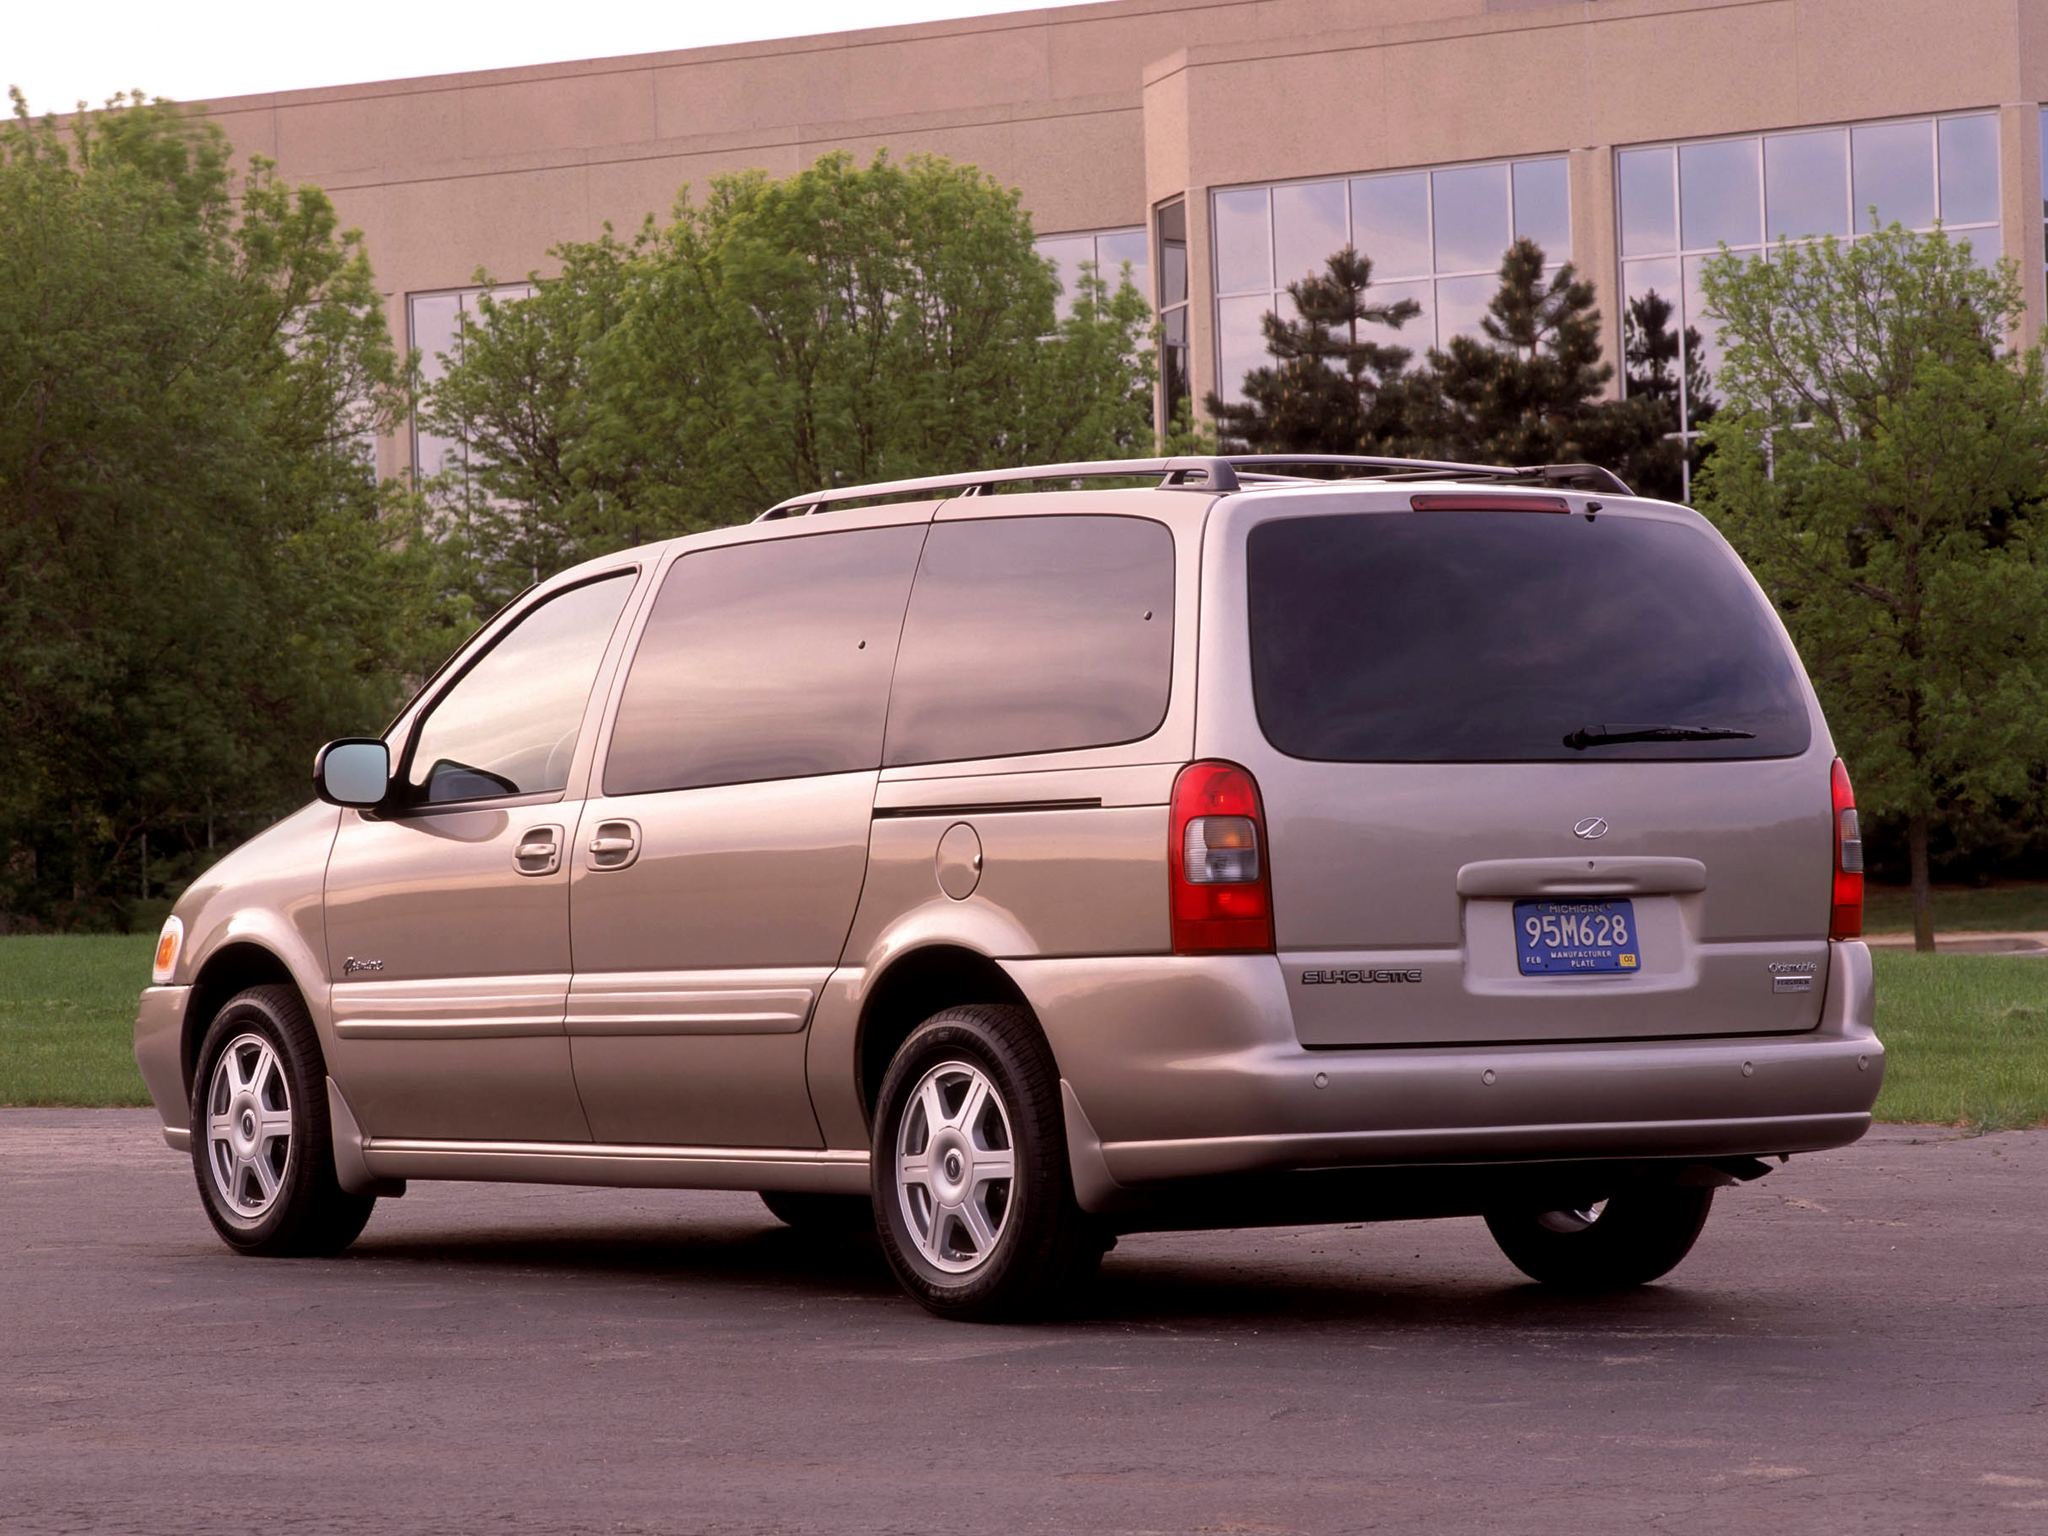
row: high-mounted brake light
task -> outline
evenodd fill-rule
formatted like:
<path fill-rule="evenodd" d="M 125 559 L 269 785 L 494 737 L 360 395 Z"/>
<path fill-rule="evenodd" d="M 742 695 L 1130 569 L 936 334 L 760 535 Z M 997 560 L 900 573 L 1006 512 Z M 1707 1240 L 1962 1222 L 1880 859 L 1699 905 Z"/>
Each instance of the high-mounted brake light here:
<path fill-rule="evenodd" d="M 1849 939 L 1861 936 L 1863 922 L 1864 876 L 1863 848 L 1852 786 L 1844 763 L 1836 758 L 1831 777 L 1835 851 L 1830 939 Z"/>
<path fill-rule="evenodd" d="M 1247 770 L 1228 762 L 1200 761 L 1181 769 L 1173 788 L 1170 813 L 1169 888 L 1172 946 L 1176 954 L 1269 953 L 1274 949 L 1270 885 L 1262 807 L 1255 781 Z"/>
<path fill-rule="evenodd" d="M 1570 513 L 1572 507 L 1563 497 L 1542 495 L 1457 492 L 1453 493 L 1419 493 L 1411 496 L 1411 509 L 1418 512 L 1447 511 L 1497 511 Z"/>

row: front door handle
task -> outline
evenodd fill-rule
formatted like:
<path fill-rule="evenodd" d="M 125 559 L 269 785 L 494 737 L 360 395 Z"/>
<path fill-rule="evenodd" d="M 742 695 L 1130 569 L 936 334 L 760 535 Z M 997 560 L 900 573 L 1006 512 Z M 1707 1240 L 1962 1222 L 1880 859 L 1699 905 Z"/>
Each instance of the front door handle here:
<path fill-rule="evenodd" d="M 520 874 L 531 876 L 544 876 L 553 873 L 559 868 L 563 833 L 559 826 L 541 826 L 526 830 L 514 851 L 515 866 Z"/>
<path fill-rule="evenodd" d="M 629 866 L 636 860 L 639 849 L 640 829 L 636 822 L 626 819 L 614 819 L 599 822 L 589 845 L 589 867 L 594 870 L 618 870 Z"/>

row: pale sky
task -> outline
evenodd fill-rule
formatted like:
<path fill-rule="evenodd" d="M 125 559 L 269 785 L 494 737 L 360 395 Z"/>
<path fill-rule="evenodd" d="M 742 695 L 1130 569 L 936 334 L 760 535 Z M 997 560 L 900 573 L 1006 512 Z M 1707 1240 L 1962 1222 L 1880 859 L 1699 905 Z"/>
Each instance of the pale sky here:
<path fill-rule="evenodd" d="M 325 5 L 259 0 L 211 0 L 199 7 L 168 6 L 161 0 L 106 0 L 88 6 L 19 0 L 0 29 L 0 86 L 20 86 L 34 112 L 69 111 L 80 99 L 96 106 L 111 94 L 132 89 L 185 101 L 789 37 L 1046 7 L 1046 0 L 806 0 L 593 0 L 565 5 L 558 0 L 501 0 L 457 5 L 450 0 L 343 0 Z"/>

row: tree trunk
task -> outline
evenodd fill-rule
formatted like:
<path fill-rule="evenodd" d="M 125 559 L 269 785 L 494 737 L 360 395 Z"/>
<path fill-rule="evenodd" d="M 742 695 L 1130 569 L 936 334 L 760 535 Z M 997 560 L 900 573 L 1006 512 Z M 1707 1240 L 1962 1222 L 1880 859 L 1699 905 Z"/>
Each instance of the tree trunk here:
<path fill-rule="evenodd" d="M 1915 812 L 1909 817 L 1908 830 L 1915 949 L 1919 952 L 1934 952 L 1935 942 L 1928 851 L 1929 816 L 1924 812 Z"/>

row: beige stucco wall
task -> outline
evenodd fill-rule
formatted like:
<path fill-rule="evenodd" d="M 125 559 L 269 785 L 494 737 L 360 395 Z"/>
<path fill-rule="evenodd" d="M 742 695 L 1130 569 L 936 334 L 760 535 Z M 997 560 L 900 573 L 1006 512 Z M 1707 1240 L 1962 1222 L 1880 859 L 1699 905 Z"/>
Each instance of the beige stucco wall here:
<path fill-rule="evenodd" d="M 2048 92 L 2048 0 L 1430 0 L 1117 0 L 1102 4 L 813 38 L 225 100 L 210 105 L 241 151 L 271 156 L 288 179 L 320 183 L 364 235 L 402 340 L 405 294 L 546 269 L 548 247 L 667 210 L 679 186 L 749 165 L 787 174 L 832 149 L 948 154 L 1020 188 L 1041 232 L 1138 224 L 1168 196 L 1189 197 L 1196 396 L 1215 386 L 1205 227 L 1208 189 L 1222 185 L 1570 150 L 1575 254 L 1616 316 L 1612 149 L 1632 143 L 2001 106 L 2004 243 L 2029 274 L 2031 338 L 2041 326 L 2038 104 Z M 384 468 L 399 469 L 402 445 L 389 444 Z"/>

